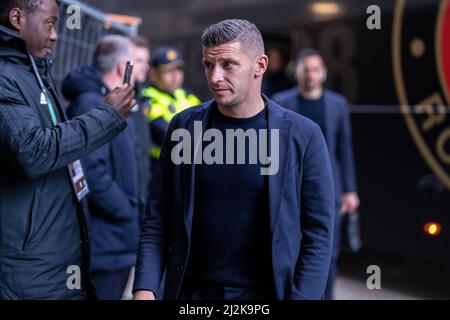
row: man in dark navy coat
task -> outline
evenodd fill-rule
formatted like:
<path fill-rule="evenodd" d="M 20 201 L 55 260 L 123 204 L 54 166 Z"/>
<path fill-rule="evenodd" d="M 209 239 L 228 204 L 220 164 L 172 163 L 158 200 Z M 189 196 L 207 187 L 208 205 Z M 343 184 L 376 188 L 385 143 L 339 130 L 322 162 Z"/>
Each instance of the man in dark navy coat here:
<path fill-rule="evenodd" d="M 326 77 L 326 69 L 323 59 L 318 51 L 311 49 L 304 49 L 298 54 L 297 61 L 296 76 L 299 86 L 289 90 L 278 93 L 272 98 L 279 104 L 312 120 L 318 124 L 322 130 L 328 145 L 335 182 L 336 205 L 335 224 L 332 265 L 325 295 L 325 299 L 332 299 L 333 284 L 336 274 L 336 268 L 340 250 L 340 237 L 341 215 L 355 212 L 359 205 L 359 199 L 356 189 L 356 184 L 351 133 L 351 127 L 348 109 L 348 103 L 344 97 L 323 87 Z"/>
<path fill-rule="evenodd" d="M 261 82 L 268 63 L 261 35 L 256 26 L 245 20 L 232 19 L 207 27 L 202 36 L 203 58 L 206 78 L 214 100 L 186 110 L 173 118 L 165 138 L 142 228 L 134 285 L 134 299 L 175 299 L 195 300 L 200 299 L 323 299 L 331 261 L 334 214 L 334 186 L 329 156 L 325 140 L 319 126 L 307 119 L 280 106 L 261 94 Z"/>

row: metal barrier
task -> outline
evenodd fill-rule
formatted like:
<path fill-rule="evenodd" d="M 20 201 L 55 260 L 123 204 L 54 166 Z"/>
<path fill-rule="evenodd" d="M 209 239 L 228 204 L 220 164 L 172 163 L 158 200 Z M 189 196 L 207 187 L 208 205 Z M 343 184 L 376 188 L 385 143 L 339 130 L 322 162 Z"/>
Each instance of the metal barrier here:
<path fill-rule="evenodd" d="M 59 9 L 60 17 L 58 21 L 57 29 L 59 38 L 54 53 L 54 62 L 53 75 L 59 91 L 63 80 L 67 74 L 75 68 L 81 65 L 90 64 L 97 41 L 103 36 L 111 34 L 136 35 L 141 21 L 139 18 L 105 14 L 78 1 L 70 0 L 57 0 Z M 77 6 L 81 14 L 81 28 L 71 30 L 67 25 L 67 20 L 70 16 L 71 11 L 67 12 L 70 6 Z"/>

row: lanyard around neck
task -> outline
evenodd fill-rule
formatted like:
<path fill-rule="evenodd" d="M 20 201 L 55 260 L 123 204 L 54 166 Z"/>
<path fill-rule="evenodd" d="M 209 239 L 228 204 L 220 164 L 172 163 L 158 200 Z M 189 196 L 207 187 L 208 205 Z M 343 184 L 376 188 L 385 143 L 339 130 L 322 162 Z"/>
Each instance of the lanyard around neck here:
<path fill-rule="evenodd" d="M 29 58 L 30 60 L 32 65 L 33 71 L 37 79 L 39 85 L 42 91 L 42 95 L 44 96 L 47 103 L 47 106 L 51 117 L 52 123 L 55 127 L 58 123 L 58 119 L 57 119 L 55 110 L 49 94 L 40 76 L 35 63 L 34 58 L 30 55 L 29 54 Z"/>

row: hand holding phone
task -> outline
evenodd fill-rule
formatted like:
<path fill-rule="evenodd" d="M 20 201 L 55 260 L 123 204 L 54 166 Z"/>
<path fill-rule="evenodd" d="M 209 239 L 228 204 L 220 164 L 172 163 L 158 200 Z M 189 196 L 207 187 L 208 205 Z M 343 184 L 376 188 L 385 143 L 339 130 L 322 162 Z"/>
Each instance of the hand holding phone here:
<path fill-rule="evenodd" d="M 135 94 L 134 86 L 131 85 L 126 87 L 117 87 L 106 96 L 104 102 L 111 106 L 115 109 L 125 118 L 128 116 L 129 112 L 137 102 L 133 99 Z"/>
<path fill-rule="evenodd" d="M 128 61 L 126 67 L 124 76 L 124 80 L 123 84 L 125 85 L 126 84 L 130 85 L 132 72 L 133 70 L 133 63 L 132 61 Z"/>

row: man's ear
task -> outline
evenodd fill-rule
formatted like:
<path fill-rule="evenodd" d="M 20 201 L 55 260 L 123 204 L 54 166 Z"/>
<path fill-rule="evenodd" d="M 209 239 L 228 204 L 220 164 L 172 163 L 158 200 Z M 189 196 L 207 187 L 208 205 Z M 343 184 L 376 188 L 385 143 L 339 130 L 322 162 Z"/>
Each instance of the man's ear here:
<path fill-rule="evenodd" d="M 24 12 L 19 8 L 14 8 L 10 11 L 9 16 L 9 22 L 10 24 L 15 30 L 20 32 L 24 27 L 25 22 L 26 24 L 26 16 Z"/>
<path fill-rule="evenodd" d="M 263 76 L 267 69 L 269 60 L 267 55 L 260 55 L 257 59 L 255 73 L 255 78 Z"/>
<path fill-rule="evenodd" d="M 325 66 L 324 71 L 321 81 L 322 80 L 323 83 L 326 82 L 327 78 L 327 72 L 328 72 L 326 67 Z"/>

